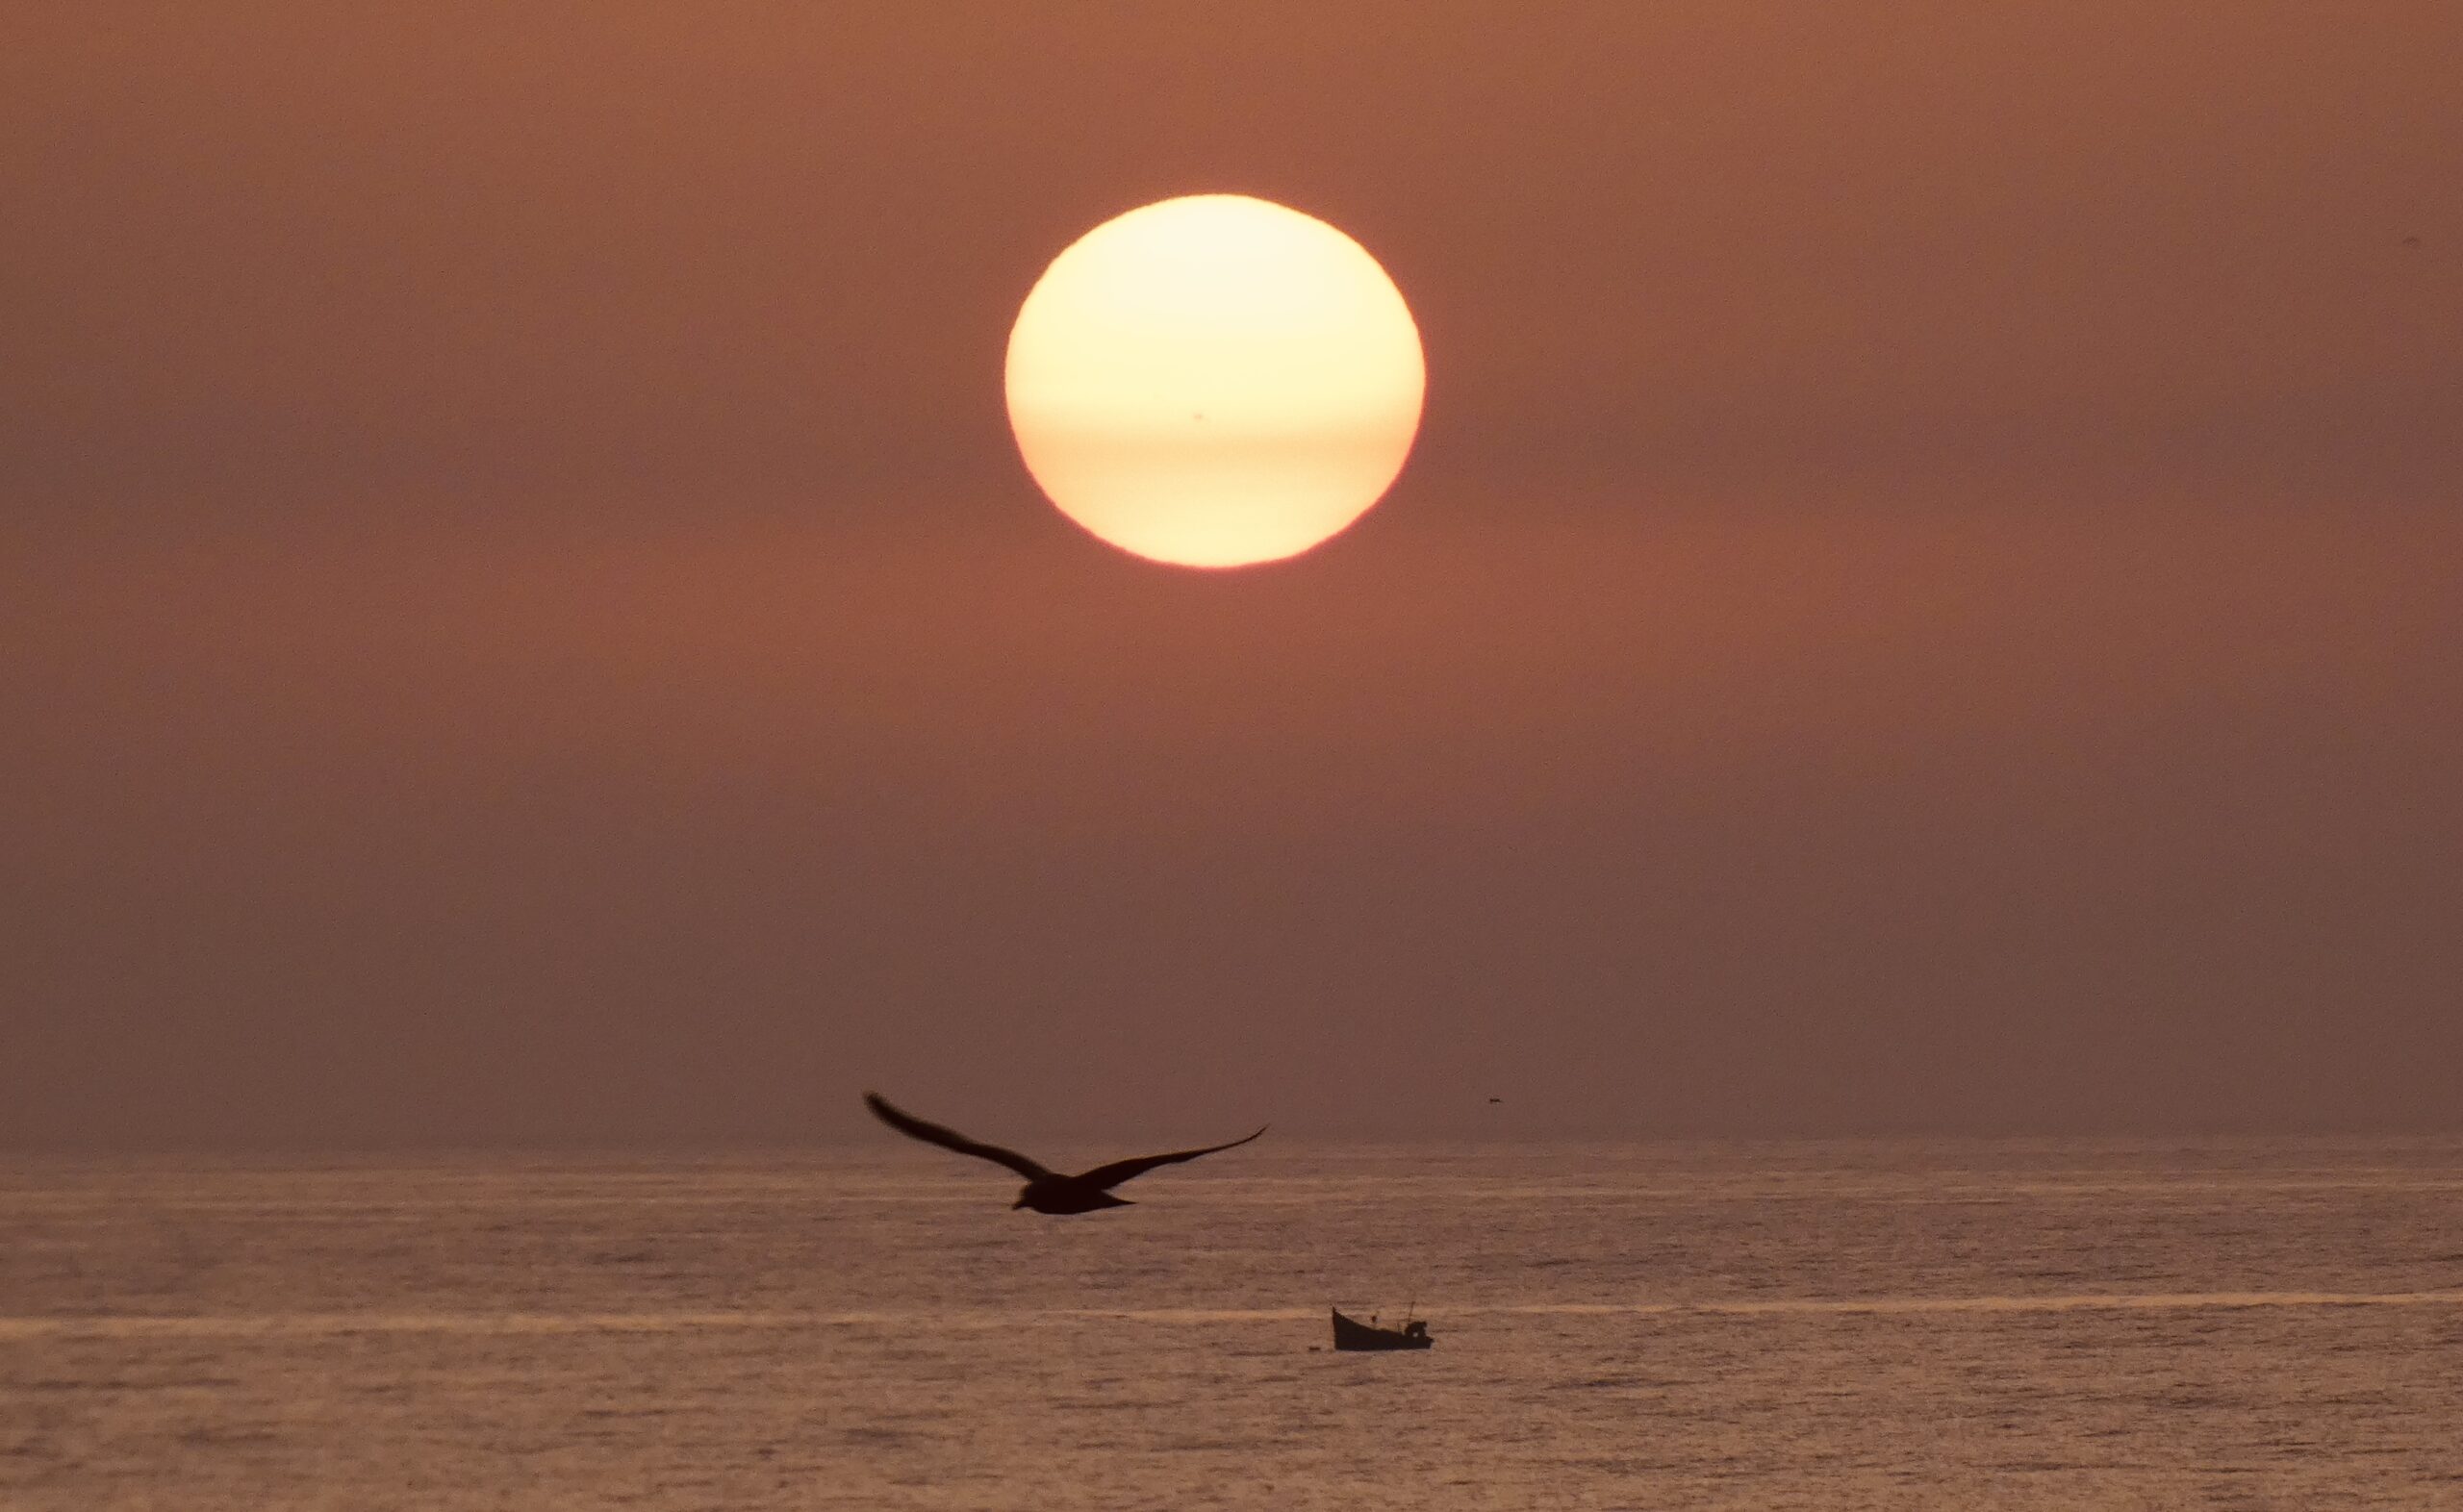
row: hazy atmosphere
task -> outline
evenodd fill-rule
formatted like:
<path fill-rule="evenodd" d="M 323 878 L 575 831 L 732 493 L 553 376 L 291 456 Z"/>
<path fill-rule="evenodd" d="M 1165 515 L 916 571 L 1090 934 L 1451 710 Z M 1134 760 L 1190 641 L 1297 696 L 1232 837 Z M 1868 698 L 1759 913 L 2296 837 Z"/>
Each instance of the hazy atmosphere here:
<path fill-rule="evenodd" d="M 2463 1047 L 2463 9 L 2449 3 L 2146 7 L 1786 4 L 1562 7 L 1525 30 L 1520 7 L 20 6 L 0 33 L 0 1147 L 15 1149 L 789 1145 L 890 1140 L 856 1100 L 871 1086 L 988 1135 L 1460 1136 L 2455 1131 Z M 1268 197 L 1340 225 L 1391 273 L 1426 344 L 1427 410 L 1402 480 L 1357 526 L 1295 561 L 1212 573 L 1144 563 L 1088 538 L 1037 494 L 1003 415 L 1003 343 L 1036 275 L 1085 229 L 1154 198 L 1217 189 Z"/>

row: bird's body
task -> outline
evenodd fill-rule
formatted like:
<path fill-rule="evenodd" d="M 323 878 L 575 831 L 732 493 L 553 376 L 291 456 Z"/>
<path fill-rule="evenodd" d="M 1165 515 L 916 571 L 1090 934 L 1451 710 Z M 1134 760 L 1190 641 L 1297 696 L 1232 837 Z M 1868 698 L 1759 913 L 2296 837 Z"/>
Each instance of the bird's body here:
<path fill-rule="evenodd" d="M 1073 1215 L 1130 1204 L 1130 1199 L 1121 1198 L 1106 1191 L 1089 1187 L 1079 1177 L 1055 1174 L 1028 1182 L 1012 1208 L 1022 1208 L 1055 1216 Z"/>
<path fill-rule="evenodd" d="M 869 1109 L 885 1123 L 906 1136 L 1002 1165 L 1028 1178 L 1012 1207 L 1061 1217 L 1132 1204 L 1112 1195 L 1109 1189 L 1158 1166 L 1187 1161 L 1250 1142 L 1265 1132 L 1265 1126 L 1244 1138 L 1217 1146 L 1115 1161 L 1074 1175 L 1055 1172 L 1018 1152 L 984 1144 L 901 1111 L 876 1094 L 868 1092 L 864 1099 Z"/>

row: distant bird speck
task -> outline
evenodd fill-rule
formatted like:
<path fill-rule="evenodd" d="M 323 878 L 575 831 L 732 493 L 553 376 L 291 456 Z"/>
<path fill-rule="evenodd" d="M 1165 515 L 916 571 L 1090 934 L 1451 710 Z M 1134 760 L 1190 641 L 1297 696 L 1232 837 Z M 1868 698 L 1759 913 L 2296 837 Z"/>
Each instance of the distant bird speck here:
<path fill-rule="evenodd" d="M 865 1104 L 881 1121 L 902 1134 L 962 1153 L 1001 1164 L 1028 1178 L 1011 1209 L 1025 1208 L 1051 1215 L 1071 1215 L 1132 1203 L 1112 1196 L 1107 1190 L 1161 1165 L 1183 1162 L 1248 1143 L 1266 1131 L 1265 1124 L 1249 1136 L 1218 1146 L 1120 1160 L 1074 1175 L 1060 1174 L 1017 1152 L 984 1144 L 901 1111 L 875 1093 L 864 1094 Z"/>

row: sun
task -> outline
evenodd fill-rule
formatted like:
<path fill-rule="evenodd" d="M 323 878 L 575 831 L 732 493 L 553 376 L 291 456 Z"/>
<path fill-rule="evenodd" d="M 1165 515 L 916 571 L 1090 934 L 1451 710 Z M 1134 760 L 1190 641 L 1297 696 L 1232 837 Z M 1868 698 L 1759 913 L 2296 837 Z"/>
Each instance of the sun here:
<path fill-rule="evenodd" d="M 1006 346 L 1005 395 L 1012 428 L 1028 472 L 1060 512 L 1109 544 L 1160 563 L 1225 568 L 1291 557 L 1342 531 L 1382 497 L 1402 468 L 1417 430 L 1426 382 L 1418 331 L 1397 287 L 1367 250 L 1335 227 L 1286 207 L 1244 195 L 1208 194 L 1157 201 L 1101 224 L 1060 253 L 1025 299 Z"/>

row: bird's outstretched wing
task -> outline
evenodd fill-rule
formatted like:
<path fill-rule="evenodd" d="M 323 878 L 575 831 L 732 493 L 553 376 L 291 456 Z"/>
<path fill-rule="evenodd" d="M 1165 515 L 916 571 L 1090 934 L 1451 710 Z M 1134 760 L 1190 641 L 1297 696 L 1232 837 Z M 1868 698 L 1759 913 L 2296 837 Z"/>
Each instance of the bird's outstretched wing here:
<path fill-rule="evenodd" d="M 1175 1152 L 1125 1159 L 1105 1165 L 1079 1174 L 1075 1179 L 1103 1190 L 1120 1184 L 1159 1166 L 1183 1162 L 1246 1144 L 1262 1135 L 1268 1126 L 1261 1125 L 1259 1129 L 1243 1138 L 1216 1146 Z"/>
<path fill-rule="evenodd" d="M 917 1118 L 899 1109 L 875 1093 L 867 1092 L 863 1096 L 868 1107 L 884 1123 L 909 1137 L 1005 1166 L 1030 1181 L 1047 1177 L 1054 1173 L 1028 1157 L 1014 1151 L 972 1140 L 949 1128 Z"/>

